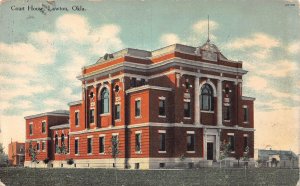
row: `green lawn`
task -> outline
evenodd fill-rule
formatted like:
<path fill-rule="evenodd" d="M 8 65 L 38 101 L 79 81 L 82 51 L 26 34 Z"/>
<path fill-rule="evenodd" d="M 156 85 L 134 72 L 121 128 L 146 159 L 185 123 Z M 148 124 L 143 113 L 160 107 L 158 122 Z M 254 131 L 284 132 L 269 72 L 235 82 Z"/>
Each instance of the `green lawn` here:
<path fill-rule="evenodd" d="M 256 185 L 277 185 L 281 186 L 288 185 L 295 186 L 298 179 L 298 169 L 256 168 L 247 169 L 237 168 L 227 168 L 223 169 L 215 168 L 190 169 L 184 170 L 123 170 L 101 169 L 60 169 L 16 168 L 0 168 L 0 178 L 2 182 L 8 186 L 14 185 L 31 186 L 48 186 L 61 185 L 65 186 L 86 185 L 151 185 L 155 186 L 160 185 L 194 185 L 205 185 L 209 186 L 214 185 Z"/>

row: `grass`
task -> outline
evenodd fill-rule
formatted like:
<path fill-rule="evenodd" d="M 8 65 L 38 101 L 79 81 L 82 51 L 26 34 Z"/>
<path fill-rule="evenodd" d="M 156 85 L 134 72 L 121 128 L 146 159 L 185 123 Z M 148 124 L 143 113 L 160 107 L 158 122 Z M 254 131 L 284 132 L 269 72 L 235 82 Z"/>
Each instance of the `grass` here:
<path fill-rule="evenodd" d="M 49 169 L 27 168 L 0 168 L 0 178 L 2 182 L 8 186 L 20 185 L 25 186 L 48 186 L 62 185 L 64 186 L 89 185 L 151 185 L 155 186 L 162 185 L 186 185 L 194 186 L 199 185 L 205 185 L 209 186 L 214 185 L 229 185 L 227 186 L 252 185 L 274 185 L 283 186 L 288 185 L 295 186 L 298 180 L 298 169 L 253 168 L 249 169 L 235 168 L 225 168 L 221 169 L 217 168 L 188 169 L 184 170 L 124 170 L 102 169 L 65 169 L 53 168 Z"/>

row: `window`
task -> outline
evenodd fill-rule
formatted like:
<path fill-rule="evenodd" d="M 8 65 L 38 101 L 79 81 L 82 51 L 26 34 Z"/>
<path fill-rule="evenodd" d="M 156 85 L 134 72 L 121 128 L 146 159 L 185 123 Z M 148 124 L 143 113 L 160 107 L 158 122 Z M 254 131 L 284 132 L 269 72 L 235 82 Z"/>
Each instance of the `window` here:
<path fill-rule="evenodd" d="M 70 137 L 68 133 L 68 135 L 67 138 L 68 136 L 67 143 L 67 151 L 69 154 L 70 146 Z"/>
<path fill-rule="evenodd" d="M 105 151 L 105 138 L 106 137 L 102 136 L 100 137 L 99 138 L 99 153 L 104 153 Z"/>
<path fill-rule="evenodd" d="M 159 133 L 159 151 L 166 151 L 166 133 Z"/>
<path fill-rule="evenodd" d="M 244 136 L 244 144 L 243 148 L 244 146 L 244 151 L 246 151 L 246 149 L 248 146 L 248 136 Z"/>
<path fill-rule="evenodd" d="M 209 111 L 213 111 L 214 109 L 214 104 L 213 91 L 210 85 L 208 84 L 204 84 L 201 89 L 201 110 Z"/>
<path fill-rule="evenodd" d="M 141 81 L 141 85 L 145 85 L 145 79 L 142 78 Z"/>
<path fill-rule="evenodd" d="M 58 135 L 56 133 L 55 138 L 55 153 L 57 153 L 58 143 Z"/>
<path fill-rule="evenodd" d="M 107 88 L 103 88 L 102 92 L 101 93 L 101 114 L 109 113 L 109 92 Z"/>
<path fill-rule="evenodd" d="M 137 83 L 136 85 L 136 78 L 132 77 L 134 78 L 131 78 L 130 85 L 132 87 L 136 87 Z"/>
<path fill-rule="evenodd" d="M 190 102 L 184 102 L 184 117 L 186 117 L 190 118 L 191 116 L 191 109 Z"/>
<path fill-rule="evenodd" d="M 94 123 L 94 109 L 90 109 L 89 114 L 89 123 Z"/>
<path fill-rule="evenodd" d="M 230 144 L 229 149 L 231 151 L 235 151 L 235 142 L 234 135 L 229 135 L 228 138 L 229 146 Z"/>
<path fill-rule="evenodd" d="M 75 139 L 75 153 L 76 155 L 79 154 L 79 139 Z"/>
<path fill-rule="evenodd" d="M 248 108 L 246 107 L 244 107 L 243 110 L 244 122 L 247 122 L 248 120 Z"/>
<path fill-rule="evenodd" d="M 43 140 L 42 145 L 42 151 L 46 150 L 45 149 L 45 142 Z"/>
<path fill-rule="evenodd" d="M 115 107 L 115 120 L 119 120 L 120 118 L 120 104 L 116 104 Z"/>
<path fill-rule="evenodd" d="M 30 124 L 29 127 L 29 134 L 32 135 L 33 133 L 33 124 Z"/>
<path fill-rule="evenodd" d="M 92 138 L 88 138 L 87 141 L 87 153 L 90 154 L 92 153 Z"/>
<path fill-rule="evenodd" d="M 77 112 L 79 111 L 75 112 L 75 126 L 78 126 L 79 124 L 79 120 L 80 122 L 79 117 L 79 112 Z"/>
<path fill-rule="evenodd" d="M 64 146 L 64 142 L 65 138 L 64 140 L 64 134 L 62 134 L 61 137 L 61 147 Z"/>
<path fill-rule="evenodd" d="M 36 148 L 38 152 L 40 149 L 40 144 L 39 141 L 36 145 Z"/>
<path fill-rule="evenodd" d="M 164 99 L 160 99 L 159 102 L 159 116 L 165 116 L 166 115 L 165 106 L 165 100 Z"/>
<path fill-rule="evenodd" d="M 141 100 L 135 100 L 135 117 L 140 117 L 141 115 Z"/>
<path fill-rule="evenodd" d="M 230 111 L 230 106 L 225 106 L 224 109 L 224 120 L 230 120 L 230 114 L 231 116 Z"/>
<path fill-rule="evenodd" d="M 42 133 L 45 133 L 46 131 L 46 122 L 44 120 L 42 123 Z"/>
<path fill-rule="evenodd" d="M 194 146 L 195 144 L 194 143 L 195 139 L 193 138 L 195 138 L 195 134 L 187 134 L 187 151 L 194 151 L 195 150 Z"/>
<path fill-rule="evenodd" d="M 135 136 L 135 150 L 136 152 L 140 152 L 141 150 L 141 133 L 136 133 Z"/>

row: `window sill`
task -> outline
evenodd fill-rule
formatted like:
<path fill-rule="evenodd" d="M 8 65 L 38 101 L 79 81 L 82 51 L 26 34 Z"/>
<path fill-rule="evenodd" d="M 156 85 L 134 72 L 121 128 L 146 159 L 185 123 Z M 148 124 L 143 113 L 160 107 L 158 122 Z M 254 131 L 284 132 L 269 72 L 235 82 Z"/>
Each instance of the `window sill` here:
<path fill-rule="evenodd" d="M 89 156 L 94 154 L 91 153 L 86 154 L 89 155 Z"/>
<path fill-rule="evenodd" d="M 79 156 L 79 154 L 75 154 L 75 156 Z"/>
<path fill-rule="evenodd" d="M 187 151 L 187 153 L 195 153 L 195 151 Z"/>
<path fill-rule="evenodd" d="M 249 122 L 248 121 L 244 121 L 243 124 L 249 124 Z"/>
<path fill-rule="evenodd" d="M 190 117 L 184 117 L 184 119 L 190 120 L 192 118 Z"/>
<path fill-rule="evenodd" d="M 104 114 L 100 114 L 100 116 L 107 116 L 111 114 L 109 113 L 102 113 Z"/>
<path fill-rule="evenodd" d="M 140 151 L 135 151 L 135 154 L 142 154 L 142 152 Z"/>
<path fill-rule="evenodd" d="M 164 115 L 158 115 L 159 118 L 166 118 L 166 116 Z"/>
<path fill-rule="evenodd" d="M 100 155 L 105 155 L 105 152 L 101 153 L 98 154 Z"/>
<path fill-rule="evenodd" d="M 236 152 L 234 151 L 229 152 L 233 154 Z"/>
<path fill-rule="evenodd" d="M 137 119 L 143 118 L 140 116 L 135 116 L 136 120 Z"/>
<path fill-rule="evenodd" d="M 94 121 L 93 123 L 89 123 L 90 126 L 95 125 Z"/>
<path fill-rule="evenodd" d="M 232 120 L 224 120 L 224 122 L 230 122 Z"/>
<path fill-rule="evenodd" d="M 80 126 L 78 125 L 80 124 L 74 126 L 78 128 Z"/>
<path fill-rule="evenodd" d="M 199 112 L 206 113 L 214 113 L 214 111 L 210 111 L 202 110 Z"/>
<path fill-rule="evenodd" d="M 158 153 L 164 154 L 168 152 L 165 151 L 158 151 Z"/>
<path fill-rule="evenodd" d="M 122 120 L 120 119 L 115 119 L 115 122 L 120 122 Z"/>

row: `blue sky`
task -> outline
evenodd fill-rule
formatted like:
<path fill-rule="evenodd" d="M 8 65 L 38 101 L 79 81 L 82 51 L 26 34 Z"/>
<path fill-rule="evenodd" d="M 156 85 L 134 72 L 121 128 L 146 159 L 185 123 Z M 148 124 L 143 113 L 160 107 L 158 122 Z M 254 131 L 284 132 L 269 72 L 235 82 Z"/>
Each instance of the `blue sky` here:
<path fill-rule="evenodd" d="M 299 63 L 300 51 L 300 34 L 299 5 L 298 1 L 281 1 L 277 0 L 267 1 L 217 1 L 170 0 L 164 1 L 126 1 L 59 1 L 55 3 L 56 7 L 67 7 L 69 11 L 59 11 L 42 13 L 38 11 L 27 11 L 27 6 L 41 7 L 50 4 L 45 1 L 18 1 L 0 0 L 0 22 L 1 26 L 0 43 L 0 122 L 2 133 L 0 138 L 6 145 L 10 139 L 22 141 L 25 137 L 25 125 L 24 116 L 41 112 L 67 108 L 68 102 L 80 99 L 81 83 L 76 78 L 82 66 L 93 63 L 105 53 L 114 52 L 126 47 L 153 50 L 175 43 L 180 43 L 193 46 L 203 45 L 207 38 L 207 15 L 210 15 L 210 33 L 212 42 L 216 44 L 225 56 L 230 59 L 244 61 L 244 68 L 250 72 L 244 76 L 243 90 L 245 95 L 256 97 L 255 106 L 256 148 L 264 148 L 271 145 L 273 149 L 291 149 L 298 152 L 298 135 L 300 95 Z M 87 11 L 72 11 L 72 5 L 82 6 Z M 12 6 L 17 7 L 25 7 L 24 11 L 12 10 Z"/>

